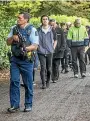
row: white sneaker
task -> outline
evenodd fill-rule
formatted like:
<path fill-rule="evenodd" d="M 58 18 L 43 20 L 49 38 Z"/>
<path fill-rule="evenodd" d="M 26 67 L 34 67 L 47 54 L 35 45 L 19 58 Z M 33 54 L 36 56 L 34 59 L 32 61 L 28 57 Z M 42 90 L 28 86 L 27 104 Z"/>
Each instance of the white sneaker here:
<path fill-rule="evenodd" d="M 36 84 L 34 81 L 33 83 L 34 87 Z"/>
<path fill-rule="evenodd" d="M 75 73 L 74 78 L 78 78 L 78 74 L 76 74 Z"/>
<path fill-rule="evenodd" d="M 83 72 L 81 76 L 83 77 L 86 77 L 86 74 L 84 73 Z"/>

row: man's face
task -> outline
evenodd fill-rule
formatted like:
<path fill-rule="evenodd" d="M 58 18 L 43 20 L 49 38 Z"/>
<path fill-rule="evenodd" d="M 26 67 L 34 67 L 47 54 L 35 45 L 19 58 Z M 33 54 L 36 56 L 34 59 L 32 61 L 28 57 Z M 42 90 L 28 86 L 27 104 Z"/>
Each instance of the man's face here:
<path fill-rule="evenodd" d="M 79 23 L 74 24 L 77 26 L 75 27 L 80 27 L 81 24 Z"/>
<path fill-rule="evenodd" d="M 62 28 L 64 30 L 66 30 L 67 26 L 66 28 L 66 25 L 63 25 Z"/>
<path fill-rule="evenodd" d="M 81 25 L 81 22 L 82 21 L 78 20 L 75 22 L 75 25 L 78 29 Z"/>
<path fill-rule="evenodd" d="M 56 23 L 54 22 L 50 22 L 50 26 L 55 29 L 56 27 Z"/>
<path fill-rule="evenodd" d="M 17 23 L 18 25 L 22 25 L 26 23 L 27 23 L 27 19 L 24 18 L 23 14 L 21 14 L 18 16 Z"/>
<path fill-rule="evenodd" d="M 42 20 L 42 24 L 46 26 L 47 26 L 49 22 L 48 17 L 43 17 Z"/>

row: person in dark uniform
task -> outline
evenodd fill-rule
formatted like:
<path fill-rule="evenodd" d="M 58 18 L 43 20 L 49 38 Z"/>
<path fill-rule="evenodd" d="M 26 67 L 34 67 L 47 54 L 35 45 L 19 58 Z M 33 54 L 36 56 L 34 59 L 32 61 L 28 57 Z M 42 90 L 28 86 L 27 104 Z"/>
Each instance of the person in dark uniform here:
<path fill-rule="evenodd" d="M 68 68 L 69 62 L 69 48 L 67 44 L 67 34 L 68 32 L 66 28 L 66 23 L 61 23 L 61 28 L 63 29 L 65 37 L 66 47 L 64 52 L 64 56 L 61 60 L 62 69 L 61 72 L 65 71 L 65 73 L 69 72 Z"/>
<path fill-rule="evenodd" d="M 37 50 L 37 48 L 39 43 L 38 38 L 38 33 L 36 29 L 31 25 L 29 23 L 29 18 L 30 18 L 28 13 L 26 12 L 23 13 L 20 13 L 18 16 L 17 23 L 18 24 L 13 27 L 12 27 L 11 31 L 8 36 L 7 43 L 7 45 L 11 45 L 11 49 L 12 55 L 10 59 L 10 108 L 8 108 L 8 112 L 13 113 L 19 110 L 20 108 L 20 74 L 21 74 L 25 89 L 25 104 L 24 112 L 28 112 L 32 110 L 33 91 L 33 51 Z"/>
<path fill-rule="evenodd" d="M 58 81 L 59 75 L 59 71 L 60 59 L 64 57 L 64 53 L 65 47 L 66 46 L 65 43 L 65 38 L 63 30 L 59 27 L 57 25 L 55 20 L 53 19 L 51 19 L 50 22 L 49 22 L 52 27 L 52 29 L 56 32 L 57 38 L 57 45 L 54 51 L 52 63 L 52 79 L 53 83 L 56 83 L 57 79 Z"/>

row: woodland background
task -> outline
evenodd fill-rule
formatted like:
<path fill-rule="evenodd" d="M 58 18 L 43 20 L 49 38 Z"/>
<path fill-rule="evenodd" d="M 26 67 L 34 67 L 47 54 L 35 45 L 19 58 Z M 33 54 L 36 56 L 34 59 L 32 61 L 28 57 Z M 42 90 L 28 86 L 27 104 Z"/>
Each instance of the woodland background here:
<path fill-rule="evenodd" d="M 50 16 L 50 18 L 55 18 L 57 22 L 61 23 L 62 22 L 68 22 L 68 21 L 73 23 L 76 17 L 81 17 L 83 26 L 84 25 L 90 25 L 90 2 L 89 2 L 86 0 L 68 0 L 63 0 L 55 1 L 57 0 L 51 1 L 37 1 L 39 0 L 34 1 L 28 0 L 30 1 L 22 1 L 18 0 L 14 1 L 13 0 L 11 1 L 0 1 L 0 69 L 5 69 L 9 67 L 9 61 L 7 55 L 7 53 L 10 48 L 10 47 L 7 46 L 6 43 L 7 36 L 10 31 L 11 26 L 12 26 L 16 23 L 16 19 L 19 12 L 25 11 L 29 12 L 31 17 L 30 22 L 32 24 L 36 27 L 38 27 L 40 24 L 40 17 L 44 14 L 46 14 Z"/>

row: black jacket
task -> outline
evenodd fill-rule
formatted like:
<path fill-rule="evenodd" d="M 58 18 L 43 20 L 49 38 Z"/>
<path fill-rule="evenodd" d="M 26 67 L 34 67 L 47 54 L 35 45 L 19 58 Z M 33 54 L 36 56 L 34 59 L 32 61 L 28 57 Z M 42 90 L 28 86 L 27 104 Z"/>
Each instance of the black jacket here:
<path fill-rule="evenodd" d="M 61 28 L 57 27 L 55 30 L 56 34 L 57 38 L 56 36 L 57 40 L 57 45 L 54 52 L 53 57 L 54 58 L 63 58 L 64 54 L 64 51 L 66 47 L 65 37 L 64 32 Z"/>

